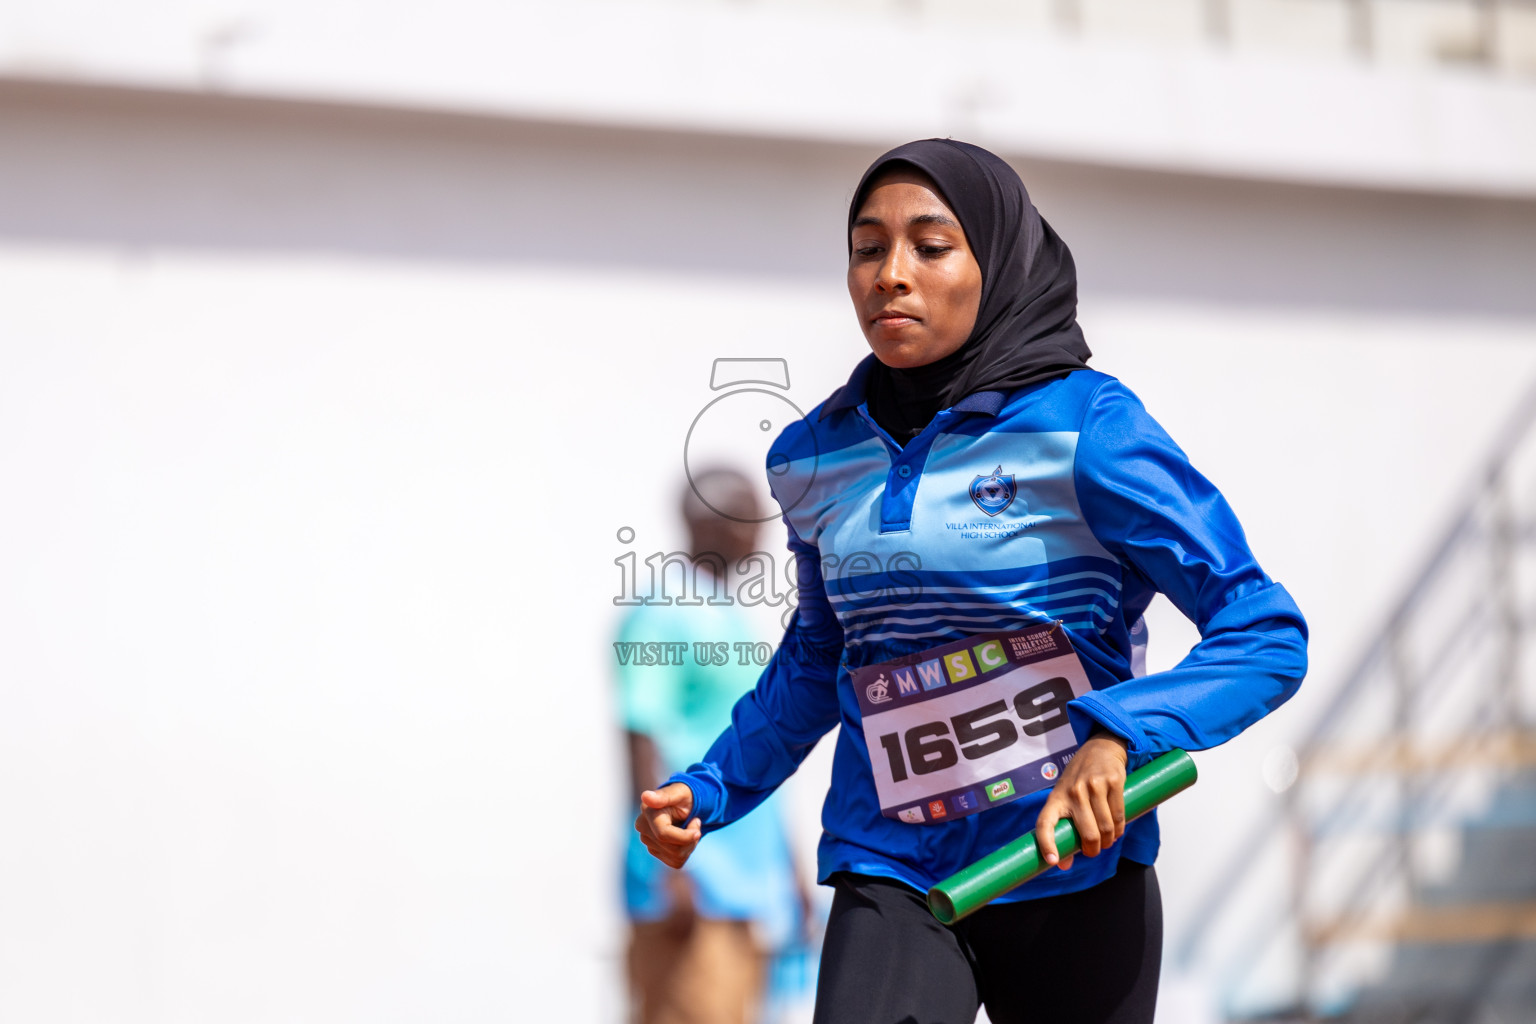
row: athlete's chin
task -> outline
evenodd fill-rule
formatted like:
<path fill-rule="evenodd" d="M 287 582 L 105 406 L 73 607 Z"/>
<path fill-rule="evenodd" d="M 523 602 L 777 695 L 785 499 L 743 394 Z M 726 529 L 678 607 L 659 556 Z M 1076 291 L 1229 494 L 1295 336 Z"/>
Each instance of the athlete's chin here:
<path fill-rule="evenodd" d="M 936 361 L 947 353 L 928 339 L 892 339 L 880 337 L 877 328 L 867 339 L 877 359 L 886 366 L 898 369 L 908 369 L 925 365 Z"/>

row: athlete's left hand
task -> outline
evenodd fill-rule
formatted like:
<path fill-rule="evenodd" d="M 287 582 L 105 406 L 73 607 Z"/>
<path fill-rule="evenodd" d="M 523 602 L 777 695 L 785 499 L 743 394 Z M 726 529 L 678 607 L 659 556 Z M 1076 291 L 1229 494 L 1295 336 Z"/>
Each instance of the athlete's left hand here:
<path fill-rule="evenodd" d="M 1058 865 L 1063 871 L 1071 867 L 1074 857 L 1059 858 L 1054 836 L 1057 823 L 1063 816 L 1072 819 L 1079 837 L 1081 853 L 1092 858 L 1122 837 L 1125 827 L 1124 794 L 1127 758 L 1125 741 L 1108 733 L 1096 733 L 1085 742 L 1064 769 L 1038 816 L 1035 830 L 1038 846 L 1047 864 Z"/>

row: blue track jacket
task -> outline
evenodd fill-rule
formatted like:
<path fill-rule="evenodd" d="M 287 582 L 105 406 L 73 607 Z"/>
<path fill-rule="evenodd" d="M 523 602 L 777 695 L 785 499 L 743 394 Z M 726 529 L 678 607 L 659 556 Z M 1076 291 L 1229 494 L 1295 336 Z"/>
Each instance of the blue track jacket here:
<path fill-rule="evenodd" d="M 941 413 L 903 449 L 871 420 L 863 396 L 871 355 L 840 390 L 783 432 L 769 451 L 768 474 L 797 560 L 798 602 L 780 648 L 703 759 L 670 779 L 690 785 L 706 833 L 748 813 L 791 774 L 825 733 L 840 724 L 819 852 L 819 878 L 843 871 L 894 878 L 921 890 L 1032 829 L 1048 789 L 947 823 L 911 824 L 882 816 L 849 671 L 966 637 L 1060 620 L 1094 689 L 1066 706 L 1079 743 L 1097 726 L 1127 741 L 1131 770 L 1171 748 L 1204 749 L 1226 741 L 1291 697 L 1305 674 L 1307 627 L 1292 597 L 1260 569 L 1230 506 L 1120 381 L 1090 369 L 1011 392 L 977 392 Z M 1150 865 L 1160 845 L 1156 815 L 1131 822 L 1122 840 L 1096 858 L 1078 857 L 1070 871 L 1051 870 L 1004 898 L 1027 899 L 1086 889 L 1113 874 L 1121 856 Z M 1132 673 L 1132 630 L 1159 591 L 1197 625 L 1202 639 L 1174 669 L 1138 678 Z M 1012 475 L 1016 493 L 1004 511 L 991 515 L 972 494 L 976 479 Z"/>

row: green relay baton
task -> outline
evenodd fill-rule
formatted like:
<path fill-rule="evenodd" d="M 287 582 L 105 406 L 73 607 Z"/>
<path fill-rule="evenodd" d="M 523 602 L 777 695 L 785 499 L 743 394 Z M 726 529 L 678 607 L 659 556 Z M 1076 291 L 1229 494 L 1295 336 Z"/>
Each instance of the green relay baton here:
<path fill-rule="evenodd" d="M 997 897 L 1025 883 L 1049 867 L 1040 855 L 1034 833 L 1030 832 L 933 886 L 927 893 L 927 903 L 934 916 L 943 924 L 953 924 Z M 1197 778 L 1196 764 L 1187 752 L 1175 749 L 1153 760 L 1127 777 L 1124 792 L 1125 817 L 1128 822 L 1193 785 Z M 1080 850 L 1079 838 L 1071 819 L 1062 819 L 1055 826 L 1055 839 L 1060 857 L 1064 858 Z"/>

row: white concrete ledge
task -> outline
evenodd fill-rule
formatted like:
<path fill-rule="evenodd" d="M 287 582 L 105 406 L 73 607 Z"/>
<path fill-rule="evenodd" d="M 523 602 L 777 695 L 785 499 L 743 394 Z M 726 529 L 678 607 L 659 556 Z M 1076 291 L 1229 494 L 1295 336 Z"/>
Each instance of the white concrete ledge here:
<path fill-rule="evenodd" d="M 1469 71 L 1391 68 L 1066 39 L 1053 33 L 790 8 L 580 0 L 533 4 L 446 0 L 429 5 L 333 0 L 320 11 L 298 0 L 250 0 L 242 6 L 137 4 L 132 12 L 106 0 L 56 0 L 46 8 L 0 14 L 0 75 L 475 113 L 537 119 L 879 144 L 935 134 L 966 137 L 1017 155 L 1227 176 L 1390 189 L 1536 198 L 1536 84 Z"/>

